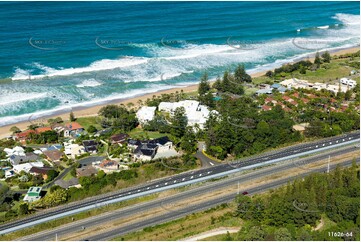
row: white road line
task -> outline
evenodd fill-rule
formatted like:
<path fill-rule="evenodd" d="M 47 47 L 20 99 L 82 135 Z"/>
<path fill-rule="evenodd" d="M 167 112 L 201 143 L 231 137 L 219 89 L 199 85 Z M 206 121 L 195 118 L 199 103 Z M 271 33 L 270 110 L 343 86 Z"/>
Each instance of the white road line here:
<path fill-rule="evenodd" d="M 210 174 L 211 172 L 212 171 L 208 171 L 207 174 Z"/>
<path fill-rule="evenodd" d="M 193 177 L 192 175 L 190 179 L 193 179 Z"/>
<path fill-rule="evenodd" d="M 184 178 L 181 180 L 184 181 L 186 179 Z"/>
<path fill-rule="evenodd" d="M 178 180 L 174 180 L 174 183 L 178 182 L 176 181 Z"/>
<path fill-rule="evenodd" d="M 201 175 L 203 174 L 199 174 L 199 177 L 203 176 Z"/>
<path fill-rule="evenodd" d="M 321 146 L 325 146 L 325 144 L 324 144 Z"/>
<path fill-rule="evenodd" d="M 156 187 L 159 187 L 159 185 L 156 185 Z"/>
<path fill-rule="evenodd" d="M 140 190 L 139 188 L 138 192 L 142 191 Z"/>
<path fill-rule="evenodd" d="M 345 139 L 342 139 L 342 141 L 345 141 Z"/>
<path fill-rule="evenodd" d="M 316 145 L 316 148 L 318 148 L 318 145 Z"/>
<path fill-rule="evenodd" d="M 147 187 L 147 190 L 151 189 L 149 188 L 151 187 Z"/>
<path fill-rule="evenodd" d="M 168 183 L 165 183 L 166 186 Z"/>
<path fill-rule="evenodd" d="M 209 162 L 211 166 L 213 166 L 215 165 L 211 162 Z"/>

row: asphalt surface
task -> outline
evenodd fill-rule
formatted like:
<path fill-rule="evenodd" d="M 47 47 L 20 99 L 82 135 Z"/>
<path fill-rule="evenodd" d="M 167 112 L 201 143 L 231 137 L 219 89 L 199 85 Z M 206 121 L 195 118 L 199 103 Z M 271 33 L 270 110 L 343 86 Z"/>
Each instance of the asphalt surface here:
<path fill-rule="evenodd" d="M 214 166 L 218 164 L 218 162 L 216 162 L 204 155 L 203 152 L 202 153 L 205 143 L 203 142 L 198 142 L 197 147 L 197 151 L 195 155 L 194 156 L 200 160 L 202 165 L 202 168 L 208 168 Z"/>
<path fill-rule="evenodd" d="M 268 153 L 252 158 L 221 165 L 214 166 L 209 168 L 201 169 L 194 171 L 186 172 L 170 177 L 149 182 L 136 187 L 121 190 L 110 194 L 106 194 L 82 200 L 83 201 L 68 204 L 44 211 L 20 220 L 5 224 L 0 226 L 0 234 L 8 233 L 10 230 L 15 231 L 27 227 L 33 226 L 34 224 L 44 220 L 51 220 L 55 217 L 66 216 L 65 212 L 70 212 L 91 205 L 98 205 L 102 203 L 106 203 L 117 198 L 130 198 L 131 195 L 139 194 L 140 197 L 145 192 L 158 192 L 160 188 L 174 187 L 173 184 L 195 182 L 201 178 L 210 177 L 215 177 L 213 175 L 257 164 L 286 157 L 293 156 L 307 152 L 316 151 L 328 147 L 332 147 L 350 141 L 359 139 L 360 135 L 359 131 L 309 143 L 305 143 L 281 149 L 272 153 Z"/>
<path fill-rule="evenodd" d="M 82 220 L 73 222 L 50 231 L 46 231 L 25 237 L 21 240 L 30 240 L 45 241 L 54 239 L 56 233 L 59 239 L 64 235 L 80 231 L 84 228 L 88 228 L 91 229 L 100 224 L 103 224 L 111 221 L 129 217 L 155 209 L 163 208 L 166 211 L 172 212 L 172 205 L 181 200 L 187 200 L 189 198 L 196 197 L 209 192 L 233 186 L 236 187 L 238 183 L 242 186 L 243 183 L 247 183 L 251 180 L 256 179 L 297 167 L 297 168 L 305 170 L 305 165 L 315 162 L 326 159 L 330 156 L 332 157 L 342 155 L 359 149 L 353 146 L 348 146 L 350 147 L 341 148 L 337 150 L 331 151 L 310 157 L 289 162 L 250 172 L 246 174 L 242 173 L 239 175 L 208 184 L 168 197 L 161 199 L 157 199 L 149 202 L 143 203 L 117 210 L 97 216 Z M 179 212 L 186 212 L 189 208 L 183 211 L 176 210 Z M 314 170 L 309 170 L 305 172 L 311 172 Z M 322 167 L 326 168 L 327 164 Z M 244 192 L 240 189 L 240 193 Z"/>
<path fill-rule="evenodd" d="M 138 222 L 132 224 L 126 225 L 116 229 L 109 231 L 97 234 L 97 235 L 85 238 L 84 240 L 95 241 L 102 241 L 109 240 L 115 237 L 127 234 L 131 232 L 137 231 L 142 229 L 148 227 L 174 220 L 196 212 L 204 211 L 215 206 L 230 202 L 235 198 L 236 194 L 232 194 L 226 196 L 192 206 L 187 209 L 172 211 L 168 213 Z M 248 190 L 248 193 L 251 195 L 264 192 L 270 189 L 276 188 L 286 184 L 291 181 L 295 180 L 297 178 L 304 177 L 312 173 L 317 172 L 327 172 L 327 167 L 322 168 L 316 169 L 302 174 L 273 182 L 253 188 Z M 350 161 L 343 162 L 341 166 L 350 166 L 354 160 L 348 160 Z M 334 169 L 337 165 L 330 165 L 330 170 Z"/>

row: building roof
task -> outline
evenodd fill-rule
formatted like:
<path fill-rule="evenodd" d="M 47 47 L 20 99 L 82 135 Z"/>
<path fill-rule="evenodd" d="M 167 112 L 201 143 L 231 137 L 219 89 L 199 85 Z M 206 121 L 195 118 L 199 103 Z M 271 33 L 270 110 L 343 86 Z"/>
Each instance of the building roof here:
<path fill-rule="evenodd" d="M 56 179 L 55 184 L 65 189 L 69 188 L 70 186 L 74 186 L 79 184 L 79 182 L 78 178 L 73 178 L 67 181 L 61 180 L 63 179 L 57 180 Z"/>
<path fill-rule="evenodd" d="M 263 105 L 262 108 L 263 111 L 268 111 L 272 109 L 272 107 L 267 105 Z"/>
<path fill-rule="evenodd" d="M 35 129 L 36 133 L 40 134 L 41 133 L 48 131 L 49 131 L 53 130 L 49 127 L 40 127 Z"/>
<path fill-rule="evenodd" d="M 34 173 L 45 175 L 51 170 L 55 170 L 53 168 L 49 167 L 31 167 L 31 170 L 30 168 L 29 172 Z"/>
<path fill-rule="evenodd" d="M 42 189 L 41 187 L 30 187 L 27 192 L 27 195 L 30 196 L 39 196 Z"/>
<path fill-rule="evenodd" d="M 112 166 L 116 166 L 120 164 L 116 161 L 112 160 L 103 160 L 99 165 L 100 167 L 105 168 Z"/>
<path fill-rule="evenodd" d="M 168 137 L 169 136 L 162 136 L 164 137 L 157 138 L 149 141 L 149 143 L 153 144 L 157 144 L 164 145 L 170 141 Z"/>
<path fill-rule="evenodd" d="M 20 139 L 25 138 L 27 138 L 30 134 L 34 134 L 37 133 L 33 130 L 27 130 L 16 134 L 16 137 Z"/>
<path fill-rule="evenodd" d="M 72 130 L 83 129 L 83 127 L 77 122 L 70 122 L 72 123 L 68 123 L 66 126 L 67 129 Z"/>
<path fill-rule="evenodd" d="M 122 133 L 120 134 L 116 134 L 112 136 L 111 136 L 110 140 L 111 138 L 111 141 L 117 143 L 123 142 L 130 136 L 127 134 Z"/>
<path fill-rule="evenodd" d="M 60 151 L 60 150 L 46 150 L 48 151 L 44 151 L 43 154 L 47 156 L 50 160 L 54 161 L 61 160 L 59 159 L 63 156 L 63 152 Z"/>
<path fill-rule="evenodd" d="M 84 167 L 78 168 L 77 167 L 76 172 L 79 177 L 87 176 L 90 176 L 94 174 L 97 174 L 97 170 L 93 167 L 91 166 L 88 166 Z"/>

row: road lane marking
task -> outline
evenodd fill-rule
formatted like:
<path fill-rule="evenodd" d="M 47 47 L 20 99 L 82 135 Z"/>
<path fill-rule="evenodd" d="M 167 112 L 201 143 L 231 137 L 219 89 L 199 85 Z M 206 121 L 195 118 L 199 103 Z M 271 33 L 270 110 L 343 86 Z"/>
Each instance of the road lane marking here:
<path fill-rule="evenodd" d="M 212 165 L 210 166 L 214 166 L 215 165 L 211 162 L 208 162 Z"/>

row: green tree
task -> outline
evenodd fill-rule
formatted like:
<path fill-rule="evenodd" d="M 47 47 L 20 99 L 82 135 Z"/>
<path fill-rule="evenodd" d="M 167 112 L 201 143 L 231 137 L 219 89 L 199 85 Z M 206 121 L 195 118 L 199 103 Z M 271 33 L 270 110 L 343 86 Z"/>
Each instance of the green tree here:
<path fill-rule="evenodd" d="M 292 240 L 292 236 L 288 229 L 286 228 L 280 228 L 275 231 L 275 240 L 280 241 L 290 241 Z"/>
<path fill-rule="evenodd" d="M 264 231 L 261 227 L 258 226 L 254 226 L 250 228 L 248 234 L 246 236 L 246 240 L 259 241 L 264 240 L 265 236 L 265 232 Z"/>
<path fill-rule="evenodd" d="M 90 125 L 87 130 L 88 133 L 92 133 L 92 134 L 96 132 L 97 132 L 97 128 L 95 126 L 91 125 Z"/>
<path fill-rule="evenodd" d="M 69 118 L 71 122 L 75 121 L 76 119 L 73 112 L 71 111 L 69 115 Z"/>
<path fill-rule="evenodd" d="M 178 107 L 174 112 L 173 116 L 171 119 L 171 134 L 178 138 L 181 138 L 185 133 L 186 128 L 188 120 L 187 121 L 187 117 L 185 114 L 185 109 L 182 107 Z"/>
<path fill-rule="evenodd" d="M 48 176 L 46 180 L 46 182 L 49 182 L 53 180 L 58 176 L 58 174 L 60 173 L 55 170 L 50 170 L 47 172 L 47 176 Z"/>
<path fill-rule="evenodd" d="M 187 127 L 184 135 L 181 140 L 181 142 L 180 147 L 185 151 L 188 153 L 192 153 L 196 151 L 196 137 L 193 131 L 193 128 L 191 127 Z"/>
<path fill-rule="evenodd" d="M 21 130 L 16 126 L 12 126 L 10 129 L 10 130 L 13 134 L 21 132 Z"/>
<path fill-rule="evenodd" d="M 198 86 L 198 92 L 200 96 L 202 96 L 207 93 L 210 89 L 210 85 L 208 81 L 208 77 L 207 73 L 204 73 Z"/>
<path fill-rule="evenodd" d="M 248 83 L 252 82 L 252 79 L 250 75 L 246 73 L 245 68 L 243 64 L 239 64 L 236 68 L 234 75 L 235 79 L 235 80 L 237 83 L 248 82 Z"/>
<path fill-rule="evenodd" d="M 318 69 L 320 67 L 321 63 L 321 59 L 319 53 L 320 52 L 316 52 L 315 59 L 314 58 L 314 63 L 317 67 Z"/>
<path fill-rule="evenodd" d="M 331 59 L 331 56 L 329 52 L 327 51 L 325 52 L 321 55 L 323 62 L 328 63 L 330 63 Z"/>
<path fill-rule="evenodd" d="M 19 215 L 23 215 L 28 214 L 29 210 L 29 207 L 27 203 L 21 203 L 18 208 L 18 211 Z"/>

